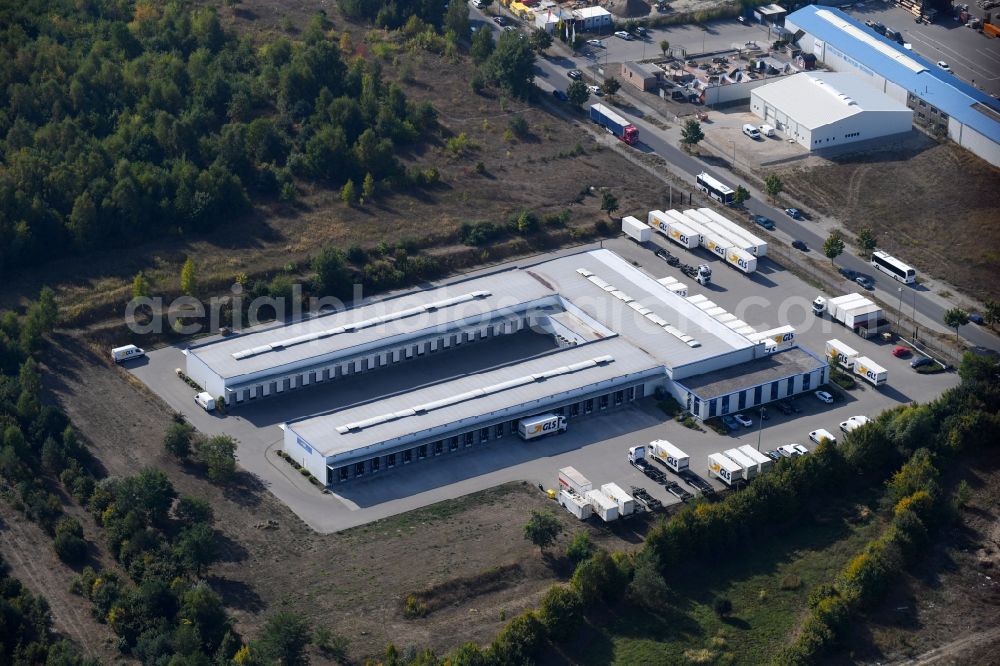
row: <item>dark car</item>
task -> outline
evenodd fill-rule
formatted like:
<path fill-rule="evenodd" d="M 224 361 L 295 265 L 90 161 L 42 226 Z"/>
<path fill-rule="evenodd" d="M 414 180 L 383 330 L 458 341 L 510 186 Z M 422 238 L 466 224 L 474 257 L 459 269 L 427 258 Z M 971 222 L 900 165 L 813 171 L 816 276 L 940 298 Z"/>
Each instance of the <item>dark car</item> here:
<path fill-rule="evenodd" d="M 784 211 L 787 215 L 793 219 L 797 220 L 801 220 L 803 217 L 802 213 L 799 209 L 795 208 L 785 208 Z"/>
<path fill-rule="evenodd" d="M 553 96 L 557 99 L 561 101 L 567 101 L 568 97 L 564 91 L 557 89 L 553 90 Z"/>
<path fill-rule="evenodd" d="M 805 242 L 797 239 L 791 243 L 792 247 L 799 250 L 808 253 L 809 249 Z"/>
<path fill-rule="evenodd" d="M 855 282 L 862 287 L 867 290 L 872 290 L 874 287 L 874 281 L 868 276 L 864 275 L 860 275 L 855 278 Z"/>
<path fill-rule="evenodd" d="M 682 101 L 686 100 L 685 94 L 679 90 L 674 90 L 671 94 L 671 99 L 677 101 Z"/>
<path fill-rule="evenodd" d="M 974 323 L 978 325 L 983 325 L 984 321 L 983 317 L 977 313 L 971 313 L 968 317 L 970 322 Z"/>
<path fill-rule="evenodd" d="M 761 215 L 752 215 L 751 220 L 756 224 L 768 230 L 774 230 L 775 226 L 774 222 L 765 216 Z"/>
<path fill-rule="evenodd" d="M 786 403 L 786 402 L 783 401 L 774 403 L 776 408 L 785 415 L 789 415 L 793 413 L 791 406 Z"/>
<path fill-rule="evenodd" d="M 505 26 L 506 24 L 506 20 L 501 16 L 495 16 L 494 15 L 493 20 L 498 26 Z"/>
<path fill-rule="evenodd" d="M 574 80 L 578 80 L 582 78 L 582 71 L 575 69 L 566 72 L 568 77 Z"/>
<path fill-rule="evenodd" d="M 655 253 L 656 256 L 660 258 L 669 263 L 673 256 L 671 253 L 664 249 L 658 249 Z"/>
<path fill-rule="evenodd" d="M 932 359 L 925 357 L 920 357 L 913 360 L 910 364 L 911 368 L 916 369 L 921 367 L 933 365 L 935 363 Z"/>
<path fill-rule="evenodd" d="M 842 276 L 849 280 L 853 281 L 858 277 L 858 273 L 852 269 L 846 268 L 840 268 L 839 271 Z"/>

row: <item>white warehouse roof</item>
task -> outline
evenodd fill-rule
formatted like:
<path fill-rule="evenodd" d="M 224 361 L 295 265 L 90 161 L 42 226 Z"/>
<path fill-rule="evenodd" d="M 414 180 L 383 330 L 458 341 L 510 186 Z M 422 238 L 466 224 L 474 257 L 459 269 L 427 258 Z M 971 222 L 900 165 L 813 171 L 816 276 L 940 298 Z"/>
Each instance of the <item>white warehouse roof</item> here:
<path fill-rule="evenodd" d="M 755 89 L 752 94 L 774 108 L 779 109 L 804 127 L 814 129 L 825 126 L 861 113 L 913 113 L 905 105 L 879 91 L 857 75 L 849 73 L 811 72 L 793 75 Z"/>
<path fill-rule="evenodd" d="M 593 18 L 605 16 L 610 16 L 610 12 L 602 7 L 596 6 L 592 7 L 587 7 L 573 10 L 574 15 L 581 19 Z"/>

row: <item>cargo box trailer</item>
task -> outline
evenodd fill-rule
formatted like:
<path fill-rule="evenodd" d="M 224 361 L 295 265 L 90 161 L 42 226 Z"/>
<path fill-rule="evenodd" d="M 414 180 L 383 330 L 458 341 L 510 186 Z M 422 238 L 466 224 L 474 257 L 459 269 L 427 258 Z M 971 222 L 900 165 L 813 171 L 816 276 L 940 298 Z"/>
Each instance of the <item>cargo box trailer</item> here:
<path fill-rule="evenodd" d="M 595 123 L 602 127 L 622 141 L 630 145 L 635 145 L 638 141 L 639 132 L 637 128 L 621 116 L 602 104 L 595 104 L 590 107 L 590 119 Z"/>
<path fill-rule="evenodd" d="M 747 457 L 755 461 L 758 465 L 758 472 L 762 474 L 770 469 L 774 461 L 768 456 L 758 451 L 752 446 L 748 444 L 738 447 L 738 450 Z"/>
<path fill-rule="evenodd" d="M 831 339 L 826 342 L 825 350 L 827 358 L 834 361 L 839 365 L 846 369 L 852 369 L 856 360 L 859 355 L 857 351 L 837 339 Z"/>
<path fill-rule="evenodd" d="M 606 496 L 617 502 L 620 516 L 626 516 L 632 514 L 635 509 L 635 499 L 615 483 L 606 483 L 601 486 L 600 490 Z"/>
<path fill-rule="evenodd" d="M 647 221 L 649 226 L 657 230 L 673 242 L 689 250 L 698 247 L 701 241 L 700 236 L 686 224 L 682 217 L 674 211 L 667 211 L 653 210 L 648 213 Z"/>
<path fill-rule="evenodd" d="M 627 216 L 622 218 L 622 229 L 625 234 L 634 240 L 640 243 L 646 242 L 650 240 L 652 231 L 650 227 L 639 220 L 632 216 Z"/>
<path fill-rule="evenodd" d="M 713 453 L 708 456 L 708 468 L 709 474 L 718 478 L 724 483 L 731 486 L 744 478 L 743 474 L 744 468 L 726 456 L 721 453 Z"/>
<path fill-rule="evenodd" d="M 550 413 L 527 418 L 519 420 L 518 429 L 518 433 L 522 439 L 529 441 L 550 434 L 564 432 L 567 428 L 567 424 L 566 417 Z"/>
<path fill-rule="evenodd" d="M 868 357 L 864 356 L 859 356 L 855 359 L 853 367 L 855 375 L 877 387 L 886 383 L 887 379 L 887 370 L 876 363 Z"/>
<path fill-rule="evenodd" d="M 584 520 L 593 515 L 593 507 L 589 500 L 569 489 L 563 489 L 559 491 L 558 500 L 559 504 L 580 520 Z"/>
<path fill-rule="evenodd" d="M 753 459 L 748 457 L 737 449 L 734 448 L 724 451 L 724 454 L 744 469 L 744 479 L 750 480 L 758 476 L 760 472 L 758 463 Z"/>
<path fill-rule="evenodd" d="M 593 487 L 591 482 L 573 467 L 566 467 L 559 470 L 558 477 L 559 486 L 563 489 L 570 489 L 582 496 L 589 492 Z"/>
<path fill-rule="evenodd" d="M 688 286 L 684 283 L 679 282 L 677 279 L 670 276 L 669 275 L 656 281 L 664 286 L 668 290 L 682 297 L 688 297 Z"/>
<path fill-rule="evenodd" d="M 619 516 L 618 502 L 598 490 L 589 490 L 584 496 L 591 504 L 595 513 L 605 522 L 611 522 L 617 520 Z"/>
<path fill-rule="evenodd" d="M 689 468 L 690 458 L 686 453 L 666 440 L 654 440 L 647 446 L 649 456 L 661 463 L 671 470 L 678 473 Z"/>
<path fill-rule="evenodd" d="M 767 242 L 757 236 L 749 230 L 744 228 L 734 221 L 718 213 L 710 208 L 699 208 L 697 211 L 725 229 L 731 232 L 732 235 L 742 238 L 749 252 L 759 258 L 766 256 L 767 248 Z"/>

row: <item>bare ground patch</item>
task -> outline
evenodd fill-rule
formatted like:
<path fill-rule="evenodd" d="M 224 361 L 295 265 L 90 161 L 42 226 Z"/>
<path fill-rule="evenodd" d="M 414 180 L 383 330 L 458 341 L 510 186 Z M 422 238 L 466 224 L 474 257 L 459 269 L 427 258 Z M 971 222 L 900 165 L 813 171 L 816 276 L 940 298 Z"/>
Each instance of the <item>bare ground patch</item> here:
<path fill-rule="evenodd" d="M 972 297 L 984 300 L 1000 299 L 1000 283 L 986 278 L 1000 269 L 1000 170 L 951 143 L 936 144 L 920 134 L 915 138 L 882 150 L 831 158 L 821 166 L 795 167 L 778 170 L 787 192 L 821 214 L 841 220 L 853 233 L 868 225 L 877 233 L 880 246 L 925 273 L 950 283 Z"/>

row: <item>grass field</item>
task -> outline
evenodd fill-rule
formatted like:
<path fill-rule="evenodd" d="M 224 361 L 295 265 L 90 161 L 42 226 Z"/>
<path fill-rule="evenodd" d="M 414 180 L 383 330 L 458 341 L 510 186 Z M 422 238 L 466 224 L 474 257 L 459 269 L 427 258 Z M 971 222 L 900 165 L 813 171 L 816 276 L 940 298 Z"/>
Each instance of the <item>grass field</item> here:
<path fill-rule="evenodd" d="M 736 543 L 727 563 L 692 570 L 673 577 L 682 582 L 671 585 L 672 602 L 660 612 L 651 612 L 632 606 L 612 617 L 601 618 L 601 626 L 591 626 L 585 633 L 590 640 L 574 645 L 562 656 L 564 663 L 599 664 L 675 664 L 692 663 L 765 664 L 796 630 L 805 607 L 809 591 L 816 584 L 828 582 L 862 546 L 882 529 L 879 518 L 858 519 L 862 508 L 854 504 L 835 508 L 781 537 L 772 539 L 753 549 L 740 549 Z M 719 597 L 729 598 L 734 609 L 729 617 L 719 618 L 712 608 Z"/>

